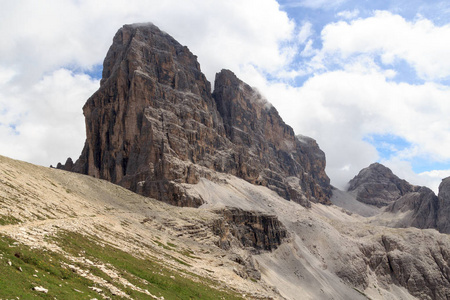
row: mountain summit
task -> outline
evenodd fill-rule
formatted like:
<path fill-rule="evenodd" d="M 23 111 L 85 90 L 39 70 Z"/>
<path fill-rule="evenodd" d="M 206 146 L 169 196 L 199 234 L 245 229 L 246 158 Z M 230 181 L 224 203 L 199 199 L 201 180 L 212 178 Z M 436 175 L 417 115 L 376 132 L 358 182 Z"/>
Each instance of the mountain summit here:
<path fill-rule="evenodd" d="M 104 62 L 101 86 L 87 101 L 83 108 L 86 122 L 87 139 L 81 156 L 70 170 L 108 180 L 143 195 L 153 197 L 173 205 L 198 207 L 204 201 L 199 197 L 186 195 L 184 184 L 195 184 L 202 178 L 214 178 L 215 171 L 240 177 L 251 183 L 268 187 L 284 198 L 309 207 L 310 201 L 327 204 L 331 195 L 331 187 L 325 171 L 325 156 L 314 140 L 307 138 L 297 139 L 291 127 L 285 124 L 274 107 L 269 104 L 257 91 L 240 80 L 230 70 L 223 70 L 216 75 L 214 93 L 201 70 L 196 56 L 153 24 L 124 25 L 116 34 Z"/>

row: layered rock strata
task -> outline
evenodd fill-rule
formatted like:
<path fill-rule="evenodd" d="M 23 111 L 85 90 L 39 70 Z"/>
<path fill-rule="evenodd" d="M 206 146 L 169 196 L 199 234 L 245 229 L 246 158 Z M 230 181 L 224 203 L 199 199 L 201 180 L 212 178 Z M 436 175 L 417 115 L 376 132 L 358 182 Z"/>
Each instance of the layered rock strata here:
<path fill-rule="evenodd" d="M 329 180 L 324 171 L 326 158 L 313 139 L 295 137 L 293 130 L 282 121 L 275 108 L 270 105 L 253 89 L 238 79 L 232 72 L 224 70 L 217 75 L 213 94 L 210 85 L 201 71 L 196 57 L 189 50 L 152 24 L 124 25 L 116 34 L 104 62 L 103 75 L 99 90 L 90 97 L 83 108 L 86 121 L 87 138 L 82 154 L 70 170 L 108 180 L 143 195 L 153 197 L 174 205 L 197 207 L 203 203 L 203 199 L 186 196 L 182 183 L 196 184 L 200 177 L 211 178 L 211 171 L 228 173 L 242 178 L 252 183 L 267 186 L 286 199 L 308 206 L 310 201 L 328 203 L 331 192 Z"/>
<path fill-rule="evenodd" d="M 250 249 L 257 252 L 263 250 L 270 251 L 275 249 L 282 244 L 283 240 L 289 236 L 284 225 L 280 222 L 276 216 L 252 211 L 247 211 L 237 208 L 230 207 L 216 212 L 223 216 L 213 224 L 213 232 L 220 237 L 218 246 L 223 249 L 227 250 L 235 246 Z"/>

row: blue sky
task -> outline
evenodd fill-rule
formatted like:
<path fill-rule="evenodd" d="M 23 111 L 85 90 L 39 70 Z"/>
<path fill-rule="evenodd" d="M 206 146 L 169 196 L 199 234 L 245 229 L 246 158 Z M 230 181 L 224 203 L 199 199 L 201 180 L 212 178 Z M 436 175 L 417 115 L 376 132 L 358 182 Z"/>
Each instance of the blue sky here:
<path fill-rule="evenodd" d="M 197 55 L 203 71 L 212 83 L 216 72 L 226 67 L 257 89 L 276 107 L 283 118 L 297 133 L 314 137 L 327 155 L 327 172 L 334 185 L 341 188 L 363 168 L 375 161 L 383 162 L 399 176 L 415 184 L 426 185 L 436 190 L 442 178 L 450 175 L 450 101 L 450 26 L 450 1 L 387 1 L 315 0 L 235 0 L 225 1 L 191 0 L 182 1 L 172 0 L 47 0 L 39 3 L 33 0 L 3 2 L 0 14 L 0 128 L 0 154 L 46 166 L 65 160 L 69 156 L 76 159 L 81 152 L 85 137 L 82 107 L 87 99 L 99 86 L 102 63 L 116 31 L 124 24 L 150 21 L 166 31 Z"/>

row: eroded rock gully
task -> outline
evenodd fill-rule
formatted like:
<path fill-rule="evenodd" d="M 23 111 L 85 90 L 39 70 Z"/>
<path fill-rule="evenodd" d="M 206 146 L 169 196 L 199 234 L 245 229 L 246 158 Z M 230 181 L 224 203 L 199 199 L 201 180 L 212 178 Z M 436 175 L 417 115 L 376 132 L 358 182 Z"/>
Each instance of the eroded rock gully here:
<path fill-rule="evenodd" d="M 181 183 L 196 184 L 201 176 L 208 178 L 208 170 L 227 173 L 240 177 L 252 183 L 269 187 L 284 198 L 308 206 L 310 201 L 328 204 L 331 193 L 329 179 L 325 173 L 325 156 L 313 139 L 295 136 L 292 128 L 285 124 L 274 107 L 267 103 L 259 93 L 238 79 L 231 71 L 222 70 L 216 77 L 214 94 L 195 57 L 189 50 L 152 24 L 124 25 L 116 34 L 104 62 L 101 86 L 88 100 L 83 108 L 87 136 L 85 146 L 80 157 L 73 166 L 58 165 L 62 168 L 108 180 L 143 195 L 152 197 L 174 205 L 197 207 L 203 203 L 203 199 L 190 197 L 185 194 Z"/>

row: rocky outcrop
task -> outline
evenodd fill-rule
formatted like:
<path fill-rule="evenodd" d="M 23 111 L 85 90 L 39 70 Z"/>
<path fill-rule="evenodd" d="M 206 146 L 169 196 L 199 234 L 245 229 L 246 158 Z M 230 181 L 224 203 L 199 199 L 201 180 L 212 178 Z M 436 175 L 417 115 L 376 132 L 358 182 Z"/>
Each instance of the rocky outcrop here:
<path fill-rule="evenodd" d="M 56 169 L 59 169 L 67 171 L 72 171 L 74 165 L 73 161 L 69 156 L 66 161 L 64 165 L 60 163 L 57 164 Z"/>
<path fill-rule="evenodd" d="M 370 244 L 364 244 L 360 245 L 361 251 L 365 255 L 367 264 L 371 271 L 375 273 L 378 278 L 378 282 L 403 286 L 408 290 L 410 294 L 420 299 L 434 299 L 445 300 L 450 298 L 450 245 L 447 240 L 440 240 L 438 232 L 423 232 L 414 230 L 404 232 L 400 235 L 387 234 L 380 236 L 377 242 Z"/>
<path fill-rule="evenodd" d="M 438 198 L 439 209 L 437 217 L 437 227 L 439 231 L 445 233 L 450 234 L 450 177 L 446 177 L 448 178 L 443 179 L 439 187 L 439 191 Z"/>
<path fill-rule="evenodd" d="M 223 216 L 213 224 L 213 232 L 220 237 L 218 246 L 223 249 L 227 250 L 235 246 L 249 249 L 256 252 L 264 250 L 269 251 L 276 249 L 288 235 L 287 231 L 284 225 L 280 222 L 276 216 L 251 211 L 247 211 L 237 208 L 226 208 L 215 212 Z"/>
<path fill-rule="evenodd" d="M 237 78 L 231 71 L 223 70 L 216 75 L 213 97 L 216 102 L 218 111 L 222 117 L 226 136 L 235 146 L 241 162 L 236 170 L 226 170 L 226 172 L 236 175 L 254 184 L 267 186 L 274 190 L 281 196 L 287 199 L 291 199 L 305 206 L 307 205 L 307 199 L 313 199 L 317 202 L 327 203 L 331 193 L 329 179 L 325 173 L 325 156 L 313 139 L 302 136 L 296 137 L 292 128 L 285 124 L 274 107 L 255 90 Z M 302 195 L 306 192 L 306 198 Z"/>
<path fill-rule="evenodd" d="M 444 179 L 439 187 L 439 193 L 437 197 L 433 191 L 426 187 L 414 186 L 394 175 L 392 171 L 380 164 L 376 163 L 364 169 L 350 181 L 348 190 L 350 194 L 354 195 L 358 201 L 384 208 L 380 215 L 373 219 L 379 224 L 392 227 L 414 227 L 422 229 L 433 228 L 442 233 L 450 233 L 450 177 Z"/>
<path fill-rule="evenodd" d="M 401 197 L 408 193 L 418 191 L 419 187 L 411 185 L 406 181 L 401 179 L 394 175 L 390 169 L 378 163 L 375 163 L 360 171 L 358 175 L 353 178 L 349 183 L 348 192 L 354 195 L 358 201 L 379 207 L 387 206 Z"/>
<path fill-rule="evenodd" d="M 425 187 L 420 187 L 418 191 L 412 192 L 406 194 L 386 208 L 387 211 L 404 217 L 398 217 L 394 219 L 395 223 L 395 227 L 413 227 L 425 229 L 426 228 L 437 228 L 437 218 L 439 211 L 439 207 L 438 198 L 433 191 Z"/>
<path fill-rule="evenodd" d="M 217 75 L 214 94 L 210 89 L 210 84 L 201 71 L 196 58 L 189 50 L 152 24 L 124 25 L 116 34 L 104 62 L 103 75 L 99 90 L 91 96 L 83 107 L 86 123 L 87 140 L 81 155 L 72 168 L 73 171 L 108 180 L 143 195 L 153 197 L 173 205 L 197 207 L 203 203 L 203 199 L 185 195 L 183 183 L 196 184 L 200 177 L 211 178 L 211 172 L 223 172 L 238 176 L 250 182 L 268 187 L 286 199 L 308 206 L 310 201 L 328 203 L 331 192 L 329 180 L 325 172 L 325 157 L 313 139 L 302 137 L 296 138 L 292 129 L 283 122 L 276 110 L 270 105 L 253 89 L 238 79 L 232 72 L 225 70 Z"/>

